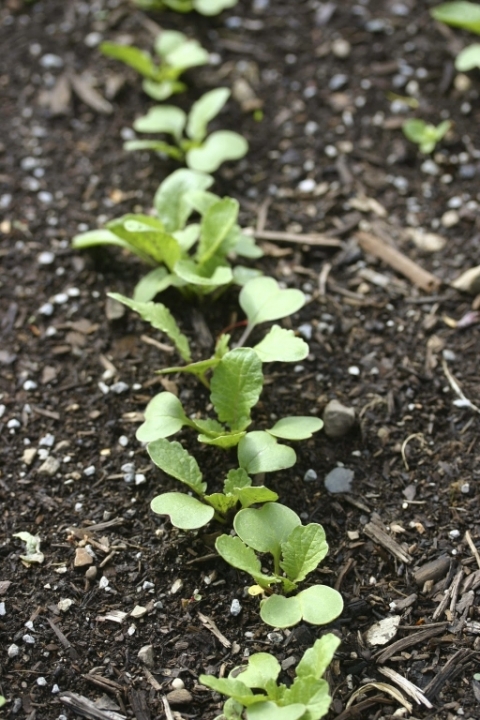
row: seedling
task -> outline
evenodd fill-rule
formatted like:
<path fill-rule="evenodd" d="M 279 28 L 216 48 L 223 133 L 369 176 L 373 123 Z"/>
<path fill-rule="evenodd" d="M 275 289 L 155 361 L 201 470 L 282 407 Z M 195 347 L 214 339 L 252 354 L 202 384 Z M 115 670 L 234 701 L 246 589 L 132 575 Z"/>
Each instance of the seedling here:
<path fill-rule="evenodd" d="M 318 566 L 328 552 L 323 526 L 313 523 L 303 526 L 299 517 L 292 509 L 278 503 L 268 503 L 259 509 L 246 508 L 237 514 L 233 522 L 237 537 L 222 535 L 216 540 L 216 550 L 229 564 L 251 575 L 256 584 L 250 590 L 250 594 L 271 593 L 270 585 L 280 586 L 284 594 L 271 594 L 261 602 L 260 616 L 264 622 L 275 627 L 286 628 L 297 624 L 302 620 L 317 625 L 331 623 L 343 610 L 342 596 L 335 590 L 325 585 L 314 585 L 289 597 L 285 595 L 295 591 L 301 581 Z M 269 576 L 263 572 L 261 560 L 256 553 L 269 553 L 273 560 L 273 571 Z"/>
<path fill-rule="evenodd" d="M 210 675 L 201 675 L 199 679 L 202 684 L 230 698 L 224 704 L 223 713 L 215 720 L 286 720 L 319 720 L 327 714 L 331 701 L 328 683 L 322 678 L 341 642 L 334 634 L 327 634 L 317 640 L 311 648 L 307 649 L 296 668 L 294 681 L 289 687 L 277 681 L 282 668 L 275 657 L 268 653 L 256 653 L 249 657 L 246 665 L 234 668 L 229 674 L 228 678 L 216 678 Z"/>
<path fill-rule="evenodd" d="M 436 145 L 446 134 L 452 126 L 451 121 L 443 121 L 437 126 L 427 123 L 420 119 L 408 119 L 402 124 L 402 129 L 407 139 L 419 145 L 420 152 L 427 154 L 431 153 L 435 149 Z"/>
<path fill-rule="evenodd" d="M 158 217 L 140 214 L 128 214 L 108 222 L 105 228 L 91 231 L 75 236 L 72 242 L 74 248 L 83 249 L 101 245 L 117 245 L 131 251 L 148 264 L 158 266 L 140 281 L 134 292 L 134 302 L 147 302 L 170 286 L 177 287 L 185 297 L 201 296 L 222 290 L 232 283 L 243 284 L 259 272 L 239 265 L 232 268 L 228 258 L 241 255 L 250 259 L 260 257 L 263 253 L 255 244 L 253 238 L 244 234 L 237 223 L 238 201 L 227 197 L 222 199 L 207 190 L 212 180 L 209 175 L 190 170 L 180 169 L 167 178 L 158 188 L 154 202 Z M 201 222 L 185 225 L 193 210 L 198 210 L 201 216 Z"/>
<path fill-rule="evenodd" d="M 133 68 L 145 78 L 142 85 L 144 91 L 151 97 L 158 101 L 164 100 L 174 94 L 183 92 L 187 86 L 178 79 L 187 69 L 208 63 L 209 57 L 208 52 L 195 40 L 188 39 L 183 33 L 172 30 L 164 30 L 159 35 L 155 43 L 154 48 L 159 60 L 158 65 L 150 54 L 134 46 L 125 45 L 109 42 L 103 42 L 100 46 L 101 52 L 108 57 L 116 59 Z"/>
<path fill-rule="evenodd" d="M 477 3 L 462 1 L 456 2 L 449 2 L 432 9 L 431 14 L 433 18 L 448 25 L 467 30 L 480 36 L 480 5 Z M 455 68 L 460 72 L 466 72 L 472 69 L 480 67 L 480 44 L 476 43 L 463 49 L 457 56 L 455 62 Z"/>
<path fill-rule="evenodd" d="M 230 96 L 230 91 L 226 88 L 218 88 L 208 92 L 195 102 L 188 116 L 183 110 L 175 106 L 155 106 L 146 115 L 134 121 L 134 129 L 141 133 L 163 133 L 171 136 L 175 144 L 157 140 L 132 140 L 125 143 L 124 148 L 128 150 L 153 150 L 164 154 L 180 162 L 185 162 L 190 168 L 207 173 L 214 172 L 223 162 L 242 158 L 248 152 L 248 143 L 242 136 L 235 132 L 227 130 L 216 131 L 207 136 L 207 124 L 216 117 Z"/>
<path fill-rule="evenodd" d="M 187 13 L 195 10 L 201 14 L 208 16 L 216 15 L 225 9 L 235 6 L 238 0 L 134 0 L 136 5 L 146 10 L 160 10 L 168 8 L 181 13 Z"/>
<path fill-rule="evenodd" d="M 207 483 L 203 481 L 203 477 L 195 458 L 191 455 L 177 442 L 170 442 L 164 438 L 148 444 L 148 452 L 153 462 L 167 474 L 185 484 L 197 497 L 177 492 L 169 492 L 156 496 L 151 503 L 152 510 L 157 514 L 169 516 L 171 522 L 174 526 L 184 530 L 196 529 L 205 525 L 214 518 L 224 523 L 229 515 L 234 513 L 238 505 L 247 509 L 252 504 L 276 501 L 279 495 L 264 486 L 252 486 L 252 480 L 244 469 L 240 468 L 229 471 L 224 482 L 223 492 L 206 495 Z"/>

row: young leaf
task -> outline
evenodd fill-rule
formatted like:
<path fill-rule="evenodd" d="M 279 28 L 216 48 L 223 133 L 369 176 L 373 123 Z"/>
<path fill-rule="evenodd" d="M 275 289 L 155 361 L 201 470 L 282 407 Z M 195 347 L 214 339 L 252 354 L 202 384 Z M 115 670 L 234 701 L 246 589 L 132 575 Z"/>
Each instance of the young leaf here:
<path fill-rule="evenodd" d="M 184 530 L 193 530 L 204 526 L 214 517 L 214 508 L 201 502 L 197 499 L 183 493 L 169 492 L 155 497 L 151 502 L 151 510 L 157 514 L 169 516 L 171 522 L 174 526 Z"/>
<path fill-rule="evenodd" d="M 199 264 L 202 265 L 212 258 L 219 249 L 222 243 L 234 225 L 237 219 L 239 207 L 238 201 L 227 197 L 213 204 L 205 213 L 202 219 L 200 237 L 196 258 Z"/>
<path fill-rule="evenodd" d="M 148 133 L 166 133 L 172 135 L 178 144 L 180 142 L 186 121 L 186 115 L 183 110 L 175 106 L 167 105 L 153 107 L 143 116 L 134 121 L 133 126 L 137 132 Z"/>
<path fill-rule="evenodd" d="M 237 504 L 237 499 L 232 496 L 227 496 L 222 493 L 215 493 L 203 496 L 204 501 L 213 507 L 216 512 L 225 517 Z"/>
<path fill-rule="evenodd" d="M 296 337 L 293 331 L 282 328 L 277 325 L 273 325 L 262 341 L 253 347 L 253 348 L 263 362 L 298 362 L 306 358 L 309 351 L 309 347 L 303 339 Z"/>
<path fill-rule="evenodd" d="M 195 375 L 208 387 L 205 374 L 210 369 L 218 364 L 219 360 L 218 358 L 213 357 L 206 360 L 197 362 L 184 366 L 175 366 L 158 370 L 156 374 L 169 374 L 179 372 L 189 373 Z"/>
<path fill-rule="evenodd" d="M 430 12 L 433 18 L 448 25 L 465 29 L 480 35 L 480 6 L 476 3 L 460 1 L 448 2 L 434 8 Z"/>
<path fill-rule="evenodd" d="M 455 68 L 460 72 L 467 72 L 475 68 L 480 68 L 480 44 L 475 43 L 463 49 L 457 56 L 455 60 Z"/>
<path fill-rule="evenodd" d="M 184 281 L 172 274 L 163 266 L 159 266 L 148 273 L 138 282 L 133 291 L 133 301 L 142 303 L 146 303 L 152 301 L 156 295 L 162 292 L 170 286 L 181 287 L 185 285 Z"/>
<path fill-rule="evenodd" d="M 324 680 L 319 680 L 313 677 L 297 677 L 293 684 L 286 690 L 282 699 L 286 706 L 290 707 L 296 703 L 304 703 L 307 707 L 309 720 L 318 720 L 326 715 L 331 704 L 331 700 L 328 683 Z"/>
<path fill-rule="evenodd" d="M 211 381 L 211 394 L 210 398 L 220 421 L 228 424 L 232 431 L 242 431 L 251 423 L 250 410 L 258 401 L 263 385 L 262 363 L 255 352 L 248 348 L 237 348 L 227 353 L 214 370 Z"/>
<path fill-rule="evenodd" d="M 252 706 L 247 709 L 246 714 L 247 720 L 298 720 L 309 717 L 305 714 L 307 710 L 306 705 L 297 703 L 283 707 L 279 707 L 275 702 L 267 701 Z"/>
<path fill-rule="evenodd" d="M 136 47 L 117 43 L 107 42 L 102 42 L 99 48 L 103 55 L 116 59 L 131 67 L 146 78 L 154 78 L 157 69 L 149 53 L 143 51 Z"/>
<path fill-rule="evenodd" d="M 137 254 L 141 254 L 153 259 L 158 264 L 165 263 L 171 270 L 176 262 L 181 258 L 181 252 L 178 243 L 173 236 L 165 232 L 163 225 L 158 219 L 149 216 L 138 214 L 128 214 L 107 223 L 107 229 L 125 241 L 134 248 Z"/>
<path fill-rule="evenodd" d="M 237 468 L 235 469 L 231 469 L 228 473 L 224 483 L 224 493 L 226 494 L 233 493 L 238 490 L 243 488 L 247 488 L 251 486 L 252 482 L 246 471 L 241 468 Z"/>
<path fill-rule="evenodd" d="M 206 482 L 202 482 L 202 474 L 194 457 L 187 452 L 179 442 L 171 442 L 162 438 L 152 442 L 147 446 L 147 450 L 154 464 L 167 474 L 184 483 L 199 495 L 203 495 L 207 486 Z"/>
<path fill-rule="evenodd" d="M 190 190 L 205 190 L 213 184 L 213 178 L 205 173 L 184 168 L 175 171 L 162 182 L 156 192 L 154 199 L 154 207 L 167 232 L 173 232 L 184 228 L 186 222 L 192 211 L 188 196 Z"/>
<path fill-rule="evenodd" d="M 118 293 L 109 293 L 108 296 L 122 303 L 139 314 L 143 320 L 147 321 L 155 328 L 165 333 L 174 343 L 181 356 L 186 362 L 190 362 L 191 356 L 188 340 L 185 335 L 183 335 L 170 312 L 163 304 L 150 302 L 144 303 L 131 300 Z"/>
<path fill-rule="evenodd" d="M 173 235 L 178 242 L 181 248 L 184 253 L 188 252 L 193 246 L 198 239 L 200 234 L 200 224 L 192 223 L 186 227 L 182 230 L 178 230 L 173 233 Z"/>
<path fill-rule="evenodd" d="M 142 90 L 153 99 L 162 102 L 173 95 L 186 91 L 186 85 L 179 81 L 170 80 L 166 79 L 159 82 L 149 79 L 145 79 L 142 83 Z"/>
<path fill-rule="evenodd" d="M 312 437 L 312 433 L 319 431 L 323 426 L 323 421 L 313 416 L 290 416 L 281 419 L 271 428 L 266 431 L 275 437 L 294 441 L 308 439 Z"/>
<path fill-rule="evenodd" d="M 157 140 L 132 140 L 124 143 L 123 147 L 126 151 L 145 150 L 151 150 L 165 155 L 181 162 L 184 158 L 184 154 L 182 150 L 163 141 Z"/>
<path fill-rule="evenodd" d="M 181 72 L 186 69 L 207 64 L 209 60 L 209 53 L 195 40 L 187 40 L 185 39 L 183 43 L 168 53 L 165 58 L 167 63 L 174 68 Z"/>
<path fill-rule="evenodd" d="M 234 520 L 234 528 L 237 534 L 248 546 L 261 553 L 270 552 L 275 558 L 280 556 L 282 543 L 286 540 L 294 528 L 301 525 L 301 520 L 295 512 L 286 506 L 273 502 L 271 502 L 258 509 L 243 509 L 236 516 Z"/>
<path fill-rule="evenodd" d="M 274 627 L 283 628 L 291 627 L 297 625 L 302 619 L 302 606 L 297 596 L 287 597 L 280 595 L 273 595 L 262 602 L 260 610 L 260 617 L 265 623 Z"/>
<path fill-rule="evenodd" d="M 232 537 L 228 535 L 220 535 L 215 542 L 215 547 L 220 556 L 228 563 L 234 567 L 247 573 L 262 587 L 267 587 L 274 583 L 278 583 L 281 579 L 274 576 L 268 576 L 262 573 L 260 561 L 253 550 L 245 545 L 239 537 Z"/>
<path fill-rule="evenodd" d="M 212 16 L 218 14 L 225 9 L 235 6 L 238 0 L 194 0 L 193 3 L 196 11 L 206 16 Z"/>
<path fill-rule="evenodd" d="M 298 289 L 281 289 L 278 284 L 273 278 L 263 276 L 252 280 L 243 287 L 240 293 L 239 302 L 247 317 L 250 328 L 264 322 L 280 319 L 294 313 L 300 309 L 305 303 L 305 295 Z"/>
<path fill-rule="evenodd" d="M 314 645 L 306 651 L 296 667 L 296 677 L 302 677 L 312 676 L 316 678 L 321 678 L 330 664 L 341 642 L 334 634 L 328 633 L 315 641 Z"/>
<path fill-rule="evenodd" d="M 174 268 L 175 273 L 187 283 L 198 286 L 208 293 L 220 286 L 231 284 L 232 279 L 232 272 L 230 267 L 218 265 L 210 277 L 200 274 L 200 268 L 193 260 L 185 259 L 177 262 Z"/>
<path fill-rule="evenodd" d="M 269 503 L 275 502 L 278 498 L 278 494 L 264 486 L 254 486 L 238 489 L 236 492 L 239 501 L 243 508 L 247 508 L 254 504 Z"/>
<path fill-rule="evenodd" d="M 302 607 L 302 614 L 304 621 L 317 625 L 329 624 L 339 616 L 343 610 L 343 600 L 341 594 L 334 589 L 324 585 L 315 585 L 302 591 L 296 596 L 300 602 Z"/>
<path fill-rule="evenodd" d="M 232 698 L 228 698 L 224 704 L 222 715 L 218 716 L 214 720 L 243 720 L 244 716 L 243 714 L 244 706 L 242 705 Z"/>
<path fill-rule="evenodd" d="M 219 202 L 221 198 L 212 192 L 204 190 L 196 190 L 194 189 L 188 193 L 187 199 L 188 201 L 196 212 L 203 216 L 215 203 Z"/>
<path fill-rule="evenodd" d="M 323 527 L 318 524 L 312 523 L 305 526 L 301 525 L 295 527 L 289 536 L 281 545 L 282 555 L 282 560 L 279 565 L 285 572 L 288 578 L 294 583 L 300 582 L 311 572 L 315 569 L 327 554 L 328 548 Z"/>
<path fill-rule="evenodd" d="M 193 105 L 189 114 L 186 131 L 188 136 L 194 141 L 201 142 L 205 139 L 207 132 L 207 125 L 212 119 L 216 117 L 230 96 L 230 90 L 226 88 L 217 88 L 206 93 L 198 100 Z"/>
<path fill-rule="evenodd" d="M 263 257 L 264 253 L 260 247 L 256 245 L 255 238 L 239 231 L 235 245 L 233 249 L 237 255 L 251 259 L 256 259 Z"/>
<path fill-rule="evenodd" d="M 76 249 L 85 249 L 101 245 L 117 245 L 127 249 L 134 253 L 136 253 L 147 262 L 151 259 L 146 255 L 138 253 L 136 249 L 127 242 L 123 240 L 109 230 L 103 229 L 95 229 L 74 236 L 72 240 L 72 247 Z"/>
<path fill-rule="evenodd" d="M 249 659 L 247 665 L 244 669 L 236 668 L 230 674 L 230 678 L 234 672 L 234 677 L 240 680 L 243 684 L 252 689 L 265 689 L 269 681 L 276 681 L 281 671 L 281 666 L 277 659 L 272 655 L 268 653 L 260 653 L 253 654 Z"/>
<path fill-rule="evenodd" d="M 187 41 L 187 37 L 181 32 L 174 30 L 162 30 L 157 36 L 154 45 L 155 52 L 163 59 L 170 53 L 171 53 Z"/>
<path fill-rule="evenodd" d="M 176 433 L 185 425 L 190 423 L 184 412 L 181 404 L 177 397 L 171 393 L 167 392 L 162 392 L 154 397 L 148 404 L 145 411 L 145 419 L 142 425 L 138 429 L 136 433 L 136 437 L 139 442 L 150 442 L 161 438 L 165 438 Z"/>
<path fill-rule="evenodd" d="M 238 448 L 238 455 L 239 465 L 243 468 L 251 475 L 263 472 L 272 472 L 288 468 L 294 465 L 296 461 L 296 456 L 295 452 L 292 448 L 277 443 L 276 439 L 267 432 L 259 431 L 253 431 L 246 434 L 244 438 L 240 441 Z"/>
<path fill-rule="evenodd" d="M 249 268 L 241 265 L 236 265 L 233 269 L 233 281 L 236 285 L 243 286 L 248 282 L 256 277 L 260 277 L 263 273 L 259 270 L 253 268 Z"/>
<path fill-rule="evenodd" d="M 242 136 L 235 132 L 227 130 L 221 130 L 212 133 L 205 140 L 200 147 L 189 149 L 186 154 L 186 162 L 190 168 L 208 173 L 215 172 L 223 162 L 239 159 L 245 156 L 248 151 L 248 143 Z"/>
<path fill-rule="evenodd" d="M 250 705 L 256 702 L 261 702 L 265 696 L 259 695 L 254 695 L 250 689 L 240 681 L 230 678 L 217 678 L 207 675 L 200 675 L 199 679 L 200 683 L 219 693 L 229 696 L 244 706 Z"/>
<path fill-rule="evenodd" d="M 240 441 L 245 435 L 245 431 L 235 433 L 231 433 L 225 430 L 222 434 L 215 436 L 201 434 L 197 438 L 199 442 L 216 446 L 226 449 L 237 446 Z"/>

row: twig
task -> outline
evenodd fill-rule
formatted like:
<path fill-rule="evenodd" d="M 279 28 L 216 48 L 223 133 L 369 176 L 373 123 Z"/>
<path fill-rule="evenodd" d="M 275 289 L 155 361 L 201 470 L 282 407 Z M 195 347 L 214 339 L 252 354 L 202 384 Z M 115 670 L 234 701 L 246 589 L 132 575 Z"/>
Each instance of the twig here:
<path fill-rule="evenodd" d="M 326 296 L 326 288 L 328 276 L 332 267 L 331 263 L 324 263 L 318 278 L 318 290 L 319 296 Z"/>
<path fill-rule="evenodd" d="M 260 206 L 258 213 L 256 227 L 256 232 L 260 232 L 264 231 L 271 199 L 267 197 Z"/>
<path fill-rule="evenodd" d="M 174 353 L 174 347 L 167 345 L 145 335 L 141 335 L 141 340 L 147 344 L 149 344 L 155 347 L 163 352 L 170 354 Z"/>
<path fill-rule="evenodd" d="M 378 671 L 394 682 L 407 694 L 414 699 L 417 704 L 424 704 L 429 709 L 434 708 L 430 702 L 416 685 L 411 682 L 392 669 L 387 667 L 379 667 Z"/>
<path fill-rule="evenodd" d="M 277 231 L 259 230 L 247 230 L 245 234 L 250 234 L 258 240 L 268 240 L 280 242 L 295 243 L 313 246 L 328 247 L 342 247 L 342 241 L 320 234 L 301 234 Z"/>
<path fill-rule="evenodd" d="M 402 444 L 401 449 L 401 453 L 404 464 L 407 471 L 409 471 L 409 465 L 407 461 L 406 454 L 406 449 L 407 445 L 412 439 L 416 439 L 418 438 L 421 442 L 422 448 L 425 444 L 425 438 L 423 433 L 415 433 L 410 435 L 406 438 Z"/>
<path fill-rule="evenodd" d="M 174 716 L 173 715 L 168 701 L 166 697 L 167 696 L 162 695 L 161 699 L 164 707 L 165 717 L 166 715 L 166 720 L 174 720 Z"/>
<path fill-rule="evenodd" d="M 480 555 L 475 545 L 474 544 L 470 534 L 468 530 L 465 533 L 465 540 L 466 540 L 475 559 L 479 568 L 480 568 Z"/>
<path fill-rule="evenodd" d="M 231 643 L 220 631 L 213 620 L 199 612 L 198 615 L 199 618 L 206 628 L 212 632 L 222 644 L 223 646 L 227 648 L 231 647 Z"/>
<path fill-rule="evenodd" d="M 480 408 L 472 403 L 464 394 L 460 388 L 457 382 L 449 370 L 445 360 L 443 360 L 442 365 L 444 372 L 450 385 L 455 393 L 459 399 L 452 402 L 457 407 L 465 407 L 470 409 L 480 414 Z"/>

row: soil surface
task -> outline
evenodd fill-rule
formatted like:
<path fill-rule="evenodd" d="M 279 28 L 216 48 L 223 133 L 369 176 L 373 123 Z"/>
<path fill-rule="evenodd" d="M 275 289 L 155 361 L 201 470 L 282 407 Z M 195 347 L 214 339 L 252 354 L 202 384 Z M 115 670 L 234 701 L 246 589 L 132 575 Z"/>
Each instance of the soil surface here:
<path fill-rule="evenodd" d="M 163 387 L 154 371 L 179 359 L 165 348 L 165 339 L 126 310 L 120 317 L 106 300 L 108 290 L 129 294 L 145 269 L 136 259 L 111 250 L 80 254 L 69 249 L 71 236 L 129 211 L 149 211 L 156 186 L 177 166 L 152 155 L 122 151 L 132 121 L 150 106 L 135 73 L 99 55 L 98 41 L 123 37 L 148 50 L 158 23 L 183 30 L 213 52 L 213 65 L 187 73 L 189 91 L 175 100 L 184 107 L 208 89 L 226 84 L 236 92 L 217 125 L 241 131 L 251 144 L 248 157 L 217 172 L 215 192 L 239 198 L 242 224 L 263 229 L 265 256 L 257 265 L 287 285 L 301 287 L 310 297 L 304 309 L 284 324 L 309 337 L 310 355 L 300 366 L 268 365 L 266 385 L 254 419 L 260 428 L 274 415 L 321 414 L 332 398 L 356 410 L 357 426 L 340 440 L 322 434 L 297 445 L 297 465 L 266 480 L 304 520 L 324 524 L 331 553 L 313 577 L 343 592 L 345 612 L 331 628 L 343 641 L 328 676 L 333 695 L 331 718 L 479 718 L 480 683 L 474 678 L 480 652 L 479 461 L 478 301 L 448 284 L 480 261 L 479 199 L 480 145 L 479 74 L 456 77 L 452 57 L 470 38 L 435 24 L 428 14 L 433 2 L 245 0 L 215 19 L 169 13 L 149 17 L 121 0 L 4 1 L 1 8 L 0 219 L 1 242 L 0 453 L 0 693 L 8 699 L 4 716 L 42 720 L 79 716 L 67 705 L 76 697 L 81 716 L 93 718 L 215 718 L 223 701 L 197 683 L 201 672 L 226 673 L 250 653 L 268 649 L 283 663 L 285 682 L 305 649 L 326 630 L 304 624 L 280 633 L 259 621 L 258 600 L 247 595 L 248 578 L 224 564 L 212 551 L 217 526 L 185 535 L 149 510 L 150 501 L 161 489 L 175 486 L 153 466 L 134 435 L 147 401 Z M 233 288 L 218 305 L 188 306 L 173 291 L 162 296 L 189 337 L 197 360 L 208 355 L 218 334 L 241 317 Z M 400 131 L 403 119 L 416 115 L 435 124 L 449 117 L 454 125 L 433 156 L 422 156 Z M 187 432 L 180 436 L 213 488 L 235 461 L 227 452 L 198 445 Z M 189 413 L 205 409 L 207 392 L 190 379 L 172 377 L 167 387 L 178 390 Z M 371 645 L 367 630 L 386 617 L 400 617 L 400 624 L 384 645 Z M 413 275 L 403 276 L 375 250 L 392 246 L 415 263 Z M 326 490 L 324 477 L 337 466 L 354 472 L 349 493 Z M 21 531 L 40 536 L 43 563 L 24 563 Z M 321 232 L 338 241 L 336 248 L 310 245 L 295 236 Z M 370 685 L 347 706 L 353 692 L 369 681 L 397 688 L 410 710 L 380 686 Z M 399 683 L 400 675 L 425 693 L 418 704 Z M 274 231 L 294 234 L 291 243 L 275 239 Z M 242 603 L 239 616 L 229 613 L 233 598 Z M 435 275 L 423 285 L 419 267 Z M 151 645 L 147 664 L 139 649 Z"/>

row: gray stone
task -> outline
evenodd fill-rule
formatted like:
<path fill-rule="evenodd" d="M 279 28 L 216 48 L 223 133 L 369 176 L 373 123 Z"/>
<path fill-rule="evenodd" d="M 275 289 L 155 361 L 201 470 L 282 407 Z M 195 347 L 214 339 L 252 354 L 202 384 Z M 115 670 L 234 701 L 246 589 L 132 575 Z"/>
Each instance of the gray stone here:
<path fill-rule="evenodd" d="M 60 461 L 52 456 L 48 456 L 41 466 L 38 468 L 38 473 L 43 475 L 54 476 L 58 471 L 60 467 Z"/>
<path fill-rule="evenodd" d="M 340 438 L 346 435 L 352 428 L 356 421 L 354 409 L 345 406 L 335 399 L 329 402 L 325 408 L 323 413 L 324 429 L 326 435 L 331 438 Z"/>
<path fill-rule="evenodd" d="M 148 667 L 154 667 L 154 656 L 153 645 L 149 644 L 142 647 L 138 652 L 137 657 L 142 663 Z"/>
<path fill-rule="evenodd" d="M 354 472 L 348 468 L 340 467 L 335 468 L 326 475 L 324 483 L 327 490 L 332 494 L 343 493 L 347 493 L 351 492 L 352 483 L 354 476 Z"/>

